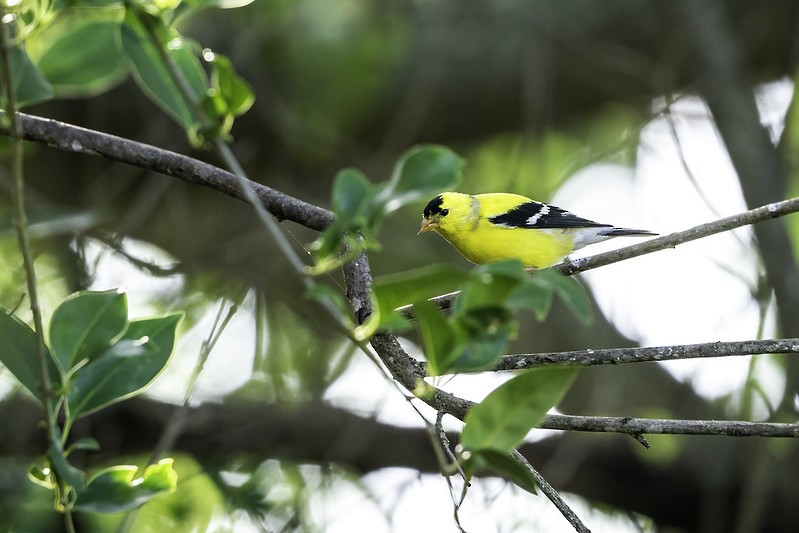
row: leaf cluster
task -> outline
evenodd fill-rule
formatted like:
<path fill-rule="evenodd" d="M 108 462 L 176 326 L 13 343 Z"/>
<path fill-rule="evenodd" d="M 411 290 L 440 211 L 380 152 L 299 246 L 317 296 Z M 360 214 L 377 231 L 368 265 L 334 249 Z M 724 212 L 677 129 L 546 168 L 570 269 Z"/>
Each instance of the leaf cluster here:
<path fill-rule="evenodd" d="M 79 418 L 142 392 L 165 368 L 173 352 L 176 330 L 183 314 L 173 314 L 160 317 L 129 320 L 126 293 L 116 290 L 98 292 L 84 291 L 71 296 L 54 311 L 49 328 L 49 346 L 44 346 L 44 377 L 37 350 L 38 339 L 34 331 L 11 313 L 0 309 L 0 337 L 7 341 L 7 349 L 0 351 L 0 361 L 37 400 L 54 413 L 63 413 L 63 429 L 54 428 L 50 438 L 50 448 L 44 466 L 32 468 L 29 476 L 32 481 L 57 493 L 57 505 L 63 510 L 80 509 L 98 512 L 119 512 L 142 504 L 159 492 L 175 490 L 176 478 L 169 459 L 147 469 L 142 478 L 133 480 L 137 467 L 119 465 L 103 470 L 90 477 L 67 462 L 69 454 L 76 449 L 98 449 L 98 443 L 91 439 L 78 441 L 65 449 L 72 424 Z M 46 390 L 44 383 L 50 383 L 51 390 Z"/>
<path fill-rule="evenodd" d="M 107 91 L 131 75 L 150 99 L 186 130 L 192 143 L 201 146 L 206 138 L 229 135 L 234 119 L 247 111 L 255 101 L 252 88 L 236 73 L 229 59 L 183 36 L 177 29 L 177 24 L 199 10 L 211 7 L 226 8 L 243 6 L 250 2 L 228 2 L 216 0 L 166 0 L 154 2 L 103 0 L 74 0 L 69 2 L 50 4 L 23 2 L 13 16 L 17 44 L 11 51 L 11 68 L 17 100 L 22 107 L 57 97 L 89 97 Z"/>
<path fill-rule="evenodd" d="M 309 274 L 318 275 L 339 267 L 365 249 L 379 249 L 377 235 L 387 215 L 408 204 L 427 199 L 440 191 L 454 186 L 460 179 L 464 161 L 447 147 L 432 145 L 421 145 L 412 148 L 401 156 L 395 166 L 390 181 L 378 184 L 372 184 L 360 170 L 352 168 L 343 169 L 337 174 L 333 184 L 331 204 L 336 217 L 335 221 L 311 246 L 316 264 L 307 270 Z M 338 254 L 343 248 L 344 254 Z"/>

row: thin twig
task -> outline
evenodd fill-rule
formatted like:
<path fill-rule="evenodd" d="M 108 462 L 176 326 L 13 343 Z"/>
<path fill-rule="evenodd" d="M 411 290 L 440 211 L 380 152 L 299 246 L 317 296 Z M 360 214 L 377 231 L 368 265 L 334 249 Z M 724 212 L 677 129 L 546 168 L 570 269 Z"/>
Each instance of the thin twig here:
<path fill-rule="evenodd" d="M 122 242 L 110 235 L 103 232 L 90 232 L 89 236 L 97 240 L 125 259 L 129 263 L 135 267 L 146 272 L 155 277 L 166 277 L 178 275 L 182 272 L 179 262 L 168 266 L 162 266 L 140 258 L 134 255 L 127 250 Z"/>
<path fill-rule="evenodd" d="M 722 218 L 712 222 L 696 226 L 687 230 L 656 238 L 638 244 L 583 258 L 568 260 L 552 268 L 566 275 L 571 275 L 654 252 L 676 247 L 678 245 L 740 227 L 791 214 L 799 211 L 799 197 L 769 204 L 734 215 Z"/>
<path fill-rule="evenodd" d="M 525 466 L 534 479 L 536 484 L 547 497 L 568 521 L 577 532 L 584 533 L 590 533 L 590 531 L 582 522 L 560 496 L 559 494 L 533 466 L 529 462 L 518 450 L 513 450 L 512 455 Z"/>
<path fill-rule="evenodd" d="M 763 422 L 707 420 L 654 419 L 627 417 L 611 417 L 566 415 L 548 415 L 540 426 L 544 429 L 597 432 L 623 433 L 634 437 L 647 434 L 704 435 L 716 435 L 740 437 L 768 437 L 795 438 L 799 437 L 799 424 Z"/>

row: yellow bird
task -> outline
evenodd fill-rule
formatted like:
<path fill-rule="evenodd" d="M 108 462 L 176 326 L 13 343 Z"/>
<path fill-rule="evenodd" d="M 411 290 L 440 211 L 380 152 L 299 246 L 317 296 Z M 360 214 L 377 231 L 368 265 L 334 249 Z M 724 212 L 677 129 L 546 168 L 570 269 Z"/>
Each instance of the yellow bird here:
<path fill-rule="evenodd" d="M 658 234 L 649 231 L 616 227 L 581 218 L 556 206 L 535 201 L 523 196 L 509 193 L 495 193 L 471 195 L 454 192 L 445 192 L 432 199 L 424 209 L 422 222 L 418 234 L 435 230 L 465 258 L 476 265 L 499 260 L 518 259 L 528 268 L 540 269 L 556 264 L 573 251 L 591 244 L 619 236 L 650 236 Z"/>

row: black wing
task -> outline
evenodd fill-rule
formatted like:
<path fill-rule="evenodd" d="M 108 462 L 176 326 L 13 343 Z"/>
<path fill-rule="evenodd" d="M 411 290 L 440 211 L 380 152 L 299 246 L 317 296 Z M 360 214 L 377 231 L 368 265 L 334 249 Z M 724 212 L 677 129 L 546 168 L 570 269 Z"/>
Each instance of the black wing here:
<path fill-rule="evenodd" d="M 570 212 L 553 205 L 532 201 L 520 205 L 509 211 L 500 215 L 489 217 L 489 221 L 496 225 L 512 228 L 534 228 L 538 229 L 551 228 L 607 227 L 613 227 L 607 224 L 603 224 L 579 217 Z"/>

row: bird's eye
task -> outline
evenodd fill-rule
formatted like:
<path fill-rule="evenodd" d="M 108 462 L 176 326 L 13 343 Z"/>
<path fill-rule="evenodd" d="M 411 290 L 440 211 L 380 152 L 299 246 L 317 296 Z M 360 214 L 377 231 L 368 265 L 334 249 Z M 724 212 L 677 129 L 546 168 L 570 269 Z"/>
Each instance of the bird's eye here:
<path fill-rule="evenodd" d="M 449 211 L 448 209 L 443 209 L 440 211 L 440 215 L 443 216 L 444 216 L 448 215 Z"/>

